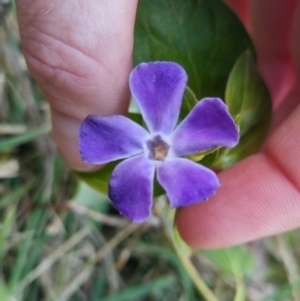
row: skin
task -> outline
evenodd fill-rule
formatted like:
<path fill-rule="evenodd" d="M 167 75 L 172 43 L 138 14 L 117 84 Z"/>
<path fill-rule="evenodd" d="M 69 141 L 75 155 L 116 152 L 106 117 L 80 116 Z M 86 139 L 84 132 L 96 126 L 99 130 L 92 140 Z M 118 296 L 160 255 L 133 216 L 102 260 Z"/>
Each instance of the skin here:
<path fill-rule="evenodd" d="M 272 129 L 261 152 L 246 159 L 218 175 L 222 186 L 209 201 L 180 209 L 177 216 L 178 229 L 185 241 L 193 247 L 202 248 L 217 248 L 245 242 L 292 229 L 300 225 L 300 105 L 300 38 L 300 2 L 296 0 L 227 0 L 228 5 L 236 12 L 245 25 L 252 37 L 258 53 L 259 68 L 273 96 L 274 110 Z M 28 66 L 33 76 L 41 87 L 51 106 L 53 123 L 53 134 L 60 152 L 71 166 L 79 170 L 89 171 L 94 168 L 83 163 L 79 156 L 77 136 L 81 121 L 90 113 L 102 115 L 115 114 L 125 114 L 129 99 L 128 76 L 132 66 L 133 30 L 137 0 L 91 0 L 87 2 L 83 0 L 16 0 L 22 44 Z"/>

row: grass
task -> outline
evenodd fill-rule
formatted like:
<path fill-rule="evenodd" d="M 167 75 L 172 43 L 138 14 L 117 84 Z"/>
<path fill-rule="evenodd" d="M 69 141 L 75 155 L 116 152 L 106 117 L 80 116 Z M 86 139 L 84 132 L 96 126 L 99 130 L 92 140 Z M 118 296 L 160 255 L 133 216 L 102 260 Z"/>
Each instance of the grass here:
<path fill-rule="evenodd" d="M 142 225 L 132 224 L 117 214 L 105 196 L 99 194 L 78 180 L 69 170 L 57 152 L 50 133 L 49 108 L 37 86 L 28 73 L 19 45 L 19 39 L 13 3 L 0 2 L 0 208 L 0 300 L 35 301 L 86 301 L 127 301 L 131 300 L 160 301 L 184 301 L 213 300 L 202 296 L 201 285 L 206 284 L 216 300 L 225 301 L 236 300 L 271 301 L 300 300 L 300 276 L 299 271 L 300 239 L 298 231 L 232 248 L 214 251 L 196 252 L 190 257 L 179 257 L 172 246 L 168 218 L 155 217 Z M 160 199 L 156 204 L 155 210 L 165 217 L 165 199 Z"/>

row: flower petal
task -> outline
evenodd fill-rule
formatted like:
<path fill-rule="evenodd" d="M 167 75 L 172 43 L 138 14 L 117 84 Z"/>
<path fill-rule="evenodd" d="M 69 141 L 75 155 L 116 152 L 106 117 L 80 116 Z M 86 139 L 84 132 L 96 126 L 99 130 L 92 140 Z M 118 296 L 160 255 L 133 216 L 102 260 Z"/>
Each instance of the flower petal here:
<path fill-rule="evenodd" d="M 109 185 L 109 197 L 112 201 L 120 213 L 131 219 L 134 222 L 141 222 L 148 218 L 151 212 L 153 193 L 153 181 L 155 168 L 153 163 L 143 155 L 139 155 L 123 161 L 114 169 Z"/>
<path fill-rule="evenodd" d="M 198 103 L 181 123 L 175 130 L 172 139 L 172 145 L 174 153 L 178 156 L 182 156 L 192 154 L 217 147 L 223 146 L 228 147 L 233 147 L 238 143 L 239 135 L 234 121 L 229 113 L 226 105 L 218 98 L 204 98 Z"/>
<path fill-rule="evenodd" d="M 214 194 L 216 189 L 220 186 L 218 178 L 214 172 L 201 165 L 187 159 L 181 158 L 172 158 L 174 159 L 165 160 L 163 164 L 158 168 L 157 173 L 158 181 L 165 190 L 170 201 L 172 208 L 190 205 L 207 199 Z"/>
<path fill-rule="evenodd" d="M 102 164 L 135 155 L 143 151 L 143 142 L 149 134 L 146 130 L 126 117 L 120 115 L 106 116 L 89 115 L 82 123 L 79 133 L 79 150 L 83 161 L 92 164 Z"/>
<path fill-rule="evenodd" d="M 152 62 L 150 63 L 143 63 L 137 66 L 132 72 L 129 80 L 131 92 L 137 103 L 150 132 L 155 133 L 159 133 L 167 135 L 173 131 L 177 121 L 185 87 L 187 80 L 187 76 L 185 70 L 178 64 L 171 62 Z"/>

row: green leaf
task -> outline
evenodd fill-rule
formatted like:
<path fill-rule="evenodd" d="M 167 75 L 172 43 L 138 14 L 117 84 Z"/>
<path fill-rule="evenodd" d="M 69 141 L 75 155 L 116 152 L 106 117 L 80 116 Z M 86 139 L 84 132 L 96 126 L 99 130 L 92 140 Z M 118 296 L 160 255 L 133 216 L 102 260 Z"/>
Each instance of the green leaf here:
<path fill-rule="evenodd" d="M 203 159 L 199 162 L 200 164 L 205 166 L 207 167 L 211 167 L 215 161 L 219 153 L 218 148 L 216 148 L 209 151 L 207 151 L 204 155 Z"/>
<path fill-rule="evenodd" d="M 116 161 L 107 164 L 101 169 L 94 172 L 88 173 L 74 171 L 76 172 L 74 173 L 78 175 L 81 180 L 85 182 L 98 191 L 107 195 L 108 191 L 108 183 L 111 177 L 112 172 L 113 170 L 120 161 Z"/>
<path fill-rule="evenodd" d="M 198 101 L 195 95 L 191 89 L 187 86 L 186 87 L 184 93 L 183 99 L 180 112 L 179 118 L 179 122 L 183 120 L 189 113 L 198 102 Z"/>
<path fill-rule="evenodd" d="M 121 161 L 117 161 L 109 163 L 99 170 L 92 172 L 88 173 L 75 171 L 74 172 L 80 179 L 89 185 L 96 190 L 106 195 L 108 194 L 108 183 L 111 177 L 111 175 L 114 169 Z M 157 197 L 164 194 L 164 190 L 161 187 L 157 181 L 155 176 L 154 183 L 154 197 Z"/>
<path fill-rule="evenodd" d="M 128 113 L 127 117 L 136 123 L 142 126 L 143 126 L 144 122 L 143 121 L 142 115 L 139 113 L 135 113 L 129 112 L 131 113 Z"/>
<path fill-rule="evenodd" d="M 173 61 L 178 63 L 184 67 L 189 77 L 188 85 L 194 92 L 198 99 L 209 96 L 218 96 L 223 98 L 227 79 L 232 68 L 238 57 L 247 49 L 252 47 L 251 42 L 242 24 L 233 12 L 220 0 L 199 0 L 195 1 L 179 0 L 139 0 L 135 29 L 134 62 L 136 64 L 143 62 L 160 60 Z"/>
<path fill-rule="evenodd" d="M 205 250 L 201 251 L 201 254 L 211 261 L 217 268 L 223 272 L 231 274 L 237 278 L 241 278 L 251 271 L 255 264 L 255 260 L 249 251 L 245 248 L 241 246 L 236 246 L 217 250 Z"/>
<path fill-rule="evenodd" d="M 223 97 L 228 76 L 236 60 L 244 50 L 252 46 L 249 38 L 241 22 L 221 0 L 200 0 L 196 1 L 176 0 L 139 0 L 135 29 L 134 60 L 136 64 L 146 61 L 163 60 L 179 62 L 186 70 L 189 77 L 189 85 L 186 89 L 180 114 L 179 120 L 183 119 L 197 103 L 197 99 L 207 96 L 218 96 Z M 92 173 L 76 173 L 81 179 L 100 192 L 107 194 L 108 190 L 108 183 L 112 172 L 117 163 L 108 163 L 103 169 Z M 128 117 L 143 126 L 143 122 L 135 104 L 132 101 Z M 156 182 L 154 195 L 158 196 L 164 193 Z M 205 164 L 211 164 L 215 158 L 213 154 Z"/>
<path fill-rule="evenodd" d="M 226 89 L 225 99 L 230 112 L 234 116 L 238 116 L 237 121 L 240 131 L 240 135 L 243 136 L 255 126 L 262 123 L 268 126 L 271 115 L 271 99 L 268 90 L 257 69 L 256 63 L 254 60 L 250 51 L 245 51 L 235 65 L 229 77 Z"/>
<path fill-rule="evenodd" d="M 187 156 L 188 159 L 192 160 L 208 167 L 210 167 L 216 159 L 218 152 L 217 152 L 220 147 L 217 147 L 215 148 L 190 155 Z"/>
<path fill-rule="evenodd" d="M 83 206 L 96 211 L 104 212 L 108 206 L 107 197 L 98 191 L 96 190 L 86 183 L 82 181 L 78 181 L 78 184 L 76 192 L 73 198 L 71 199 L 77 203 Z"/>
<path fill-rule="evenodd" d="M 259 148 L 268 130 L 271 118 L 272 107 L 271 106 L 271 98 L 267 88 L 259 73 L 255 62 L 250 51 L 246 51 L 239 59 L 235 65 L 229 77 L 226 89 L 226 94 L 225 99 L 231 114 L 238 117 L 236 121 L 239 127 L 240 133 L 240 142 L 234 149 L 223 149 L 215 164 L 216 167 L 223 169 L 228 167 L 246 157 L 256 152 Z"/>

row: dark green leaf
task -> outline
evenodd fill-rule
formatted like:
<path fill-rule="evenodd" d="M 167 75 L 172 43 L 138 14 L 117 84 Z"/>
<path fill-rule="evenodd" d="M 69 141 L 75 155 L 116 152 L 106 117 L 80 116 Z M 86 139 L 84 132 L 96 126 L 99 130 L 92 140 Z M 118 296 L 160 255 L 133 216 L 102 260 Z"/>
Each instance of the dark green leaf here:
<path fill-rule="evenodd" d="M 185 68 L 189 76 L 189 88 L 186 89 L 180 115 L 180 120 L 184 118 L 197 103 L 197 99 L 207 96 L 224 96 L 226 81 L 234 63 L 241 53 L 247 48 L 251 47 L 251 43 L 242 25 L 238 19 L 221 0 L 206 0 L 193 1 L 177 0 L 155 0 L 151 1 L 140 0 L 137 15 L 135 31 L 135 38 L 134 59 L 136 64 L 145 61 L 161 60 L 176 61 Z M 103 193 L 107 193 L 109 180 L 116 163 L 111 163 L 95 173 L 78 173 L 82 180 L 86 182 L 96 189 Z M 143 125 L 141 115 L 134 111 L 127 116 L 139 124 Z M 156 182 L 154 195 L 158 196 L 164 192 Z"/>
<path fill-rule="evenodd" d="M 220 0 L 196 0 L 192 1 L 180 0 L 140 0 L 137 14 L 135 30 L 134 59 L 135 65 L 143 62 L 161 60 L 174 61 L 182 65 L 185 69 L 189 77 L 188 85 L 195 93 L 198 99 L 208 96 L 218 96 L 223 98 L 227 79 L 230 72 L 236 60 L 245 49 L 252 47 L 250 40 L 243 26 L 234 13 Z"/>
<path fill-rule="evenodd" d="M 127 116 L 127 117 L 135 122 L 140 125 L 143 126 L 143 119 L 141 114 L 137 113 L 135 113 L 129 112 Z"/>
<path fill-rule="evenodd" d="M 207 167 L 211 167 L 215 161 L 218 155 L 218 149 L 212 149 L 210 153 L 205 154 L 203 158 L 199 163 L 202 165 L 206 166 Z"/>
<path fill-rule="evenodd" d="M 195 95 L 191 89 L 187 86 L 184 93 L 183 100 L 180 112 L 179 118 L 179 122 L 184 119 L 198 102 Z"/>
<path fill-rule="evenodd" d="M 226 168 L 246 157 L 256 152 L 259 148 L 267 132 L 271 117 L 271 100 L 270 95 L 257 69 L 256 64 L 252 56 L 250 51 L 246 51 L 240 58 L 235 65 L 229 77 L 226 89 L 226 94 L 225 99 L 231 114 L 236 117 L 240 132 L 240 142 L 235 148 L 222 150 L 221 154 L 216 161 L 215 166 L 222 169 Z"/>
<path fill-rule="evenodd" d="M 120 163 L 120 161 L 116 161 L 107 164 L 101 169 L 94 172 L 87 173 L 74 171 L 80 179 L 88 184 L 96 190 L 102 193 L 107 195 L 108 193 L 108 183 L 111 177 L 111 175 L 116 165 Z M 157 181 L 155 176 L 154 183 L 154 197 L 157 197 L 163 194 L 164 194 L 164 190 L 161 187 Z"/>
<path fill-rule="evenodd" d="M 107 195 L 108 191 L 108 183 L 111 177 L 112 172 L 113 170 L 120 161 L 117 161 L 106 164 L 102 169 L 90 173 L 80 172 L 75 171 L 75 172 L 79 177 L 82 180 L 98 191 Z"/>

